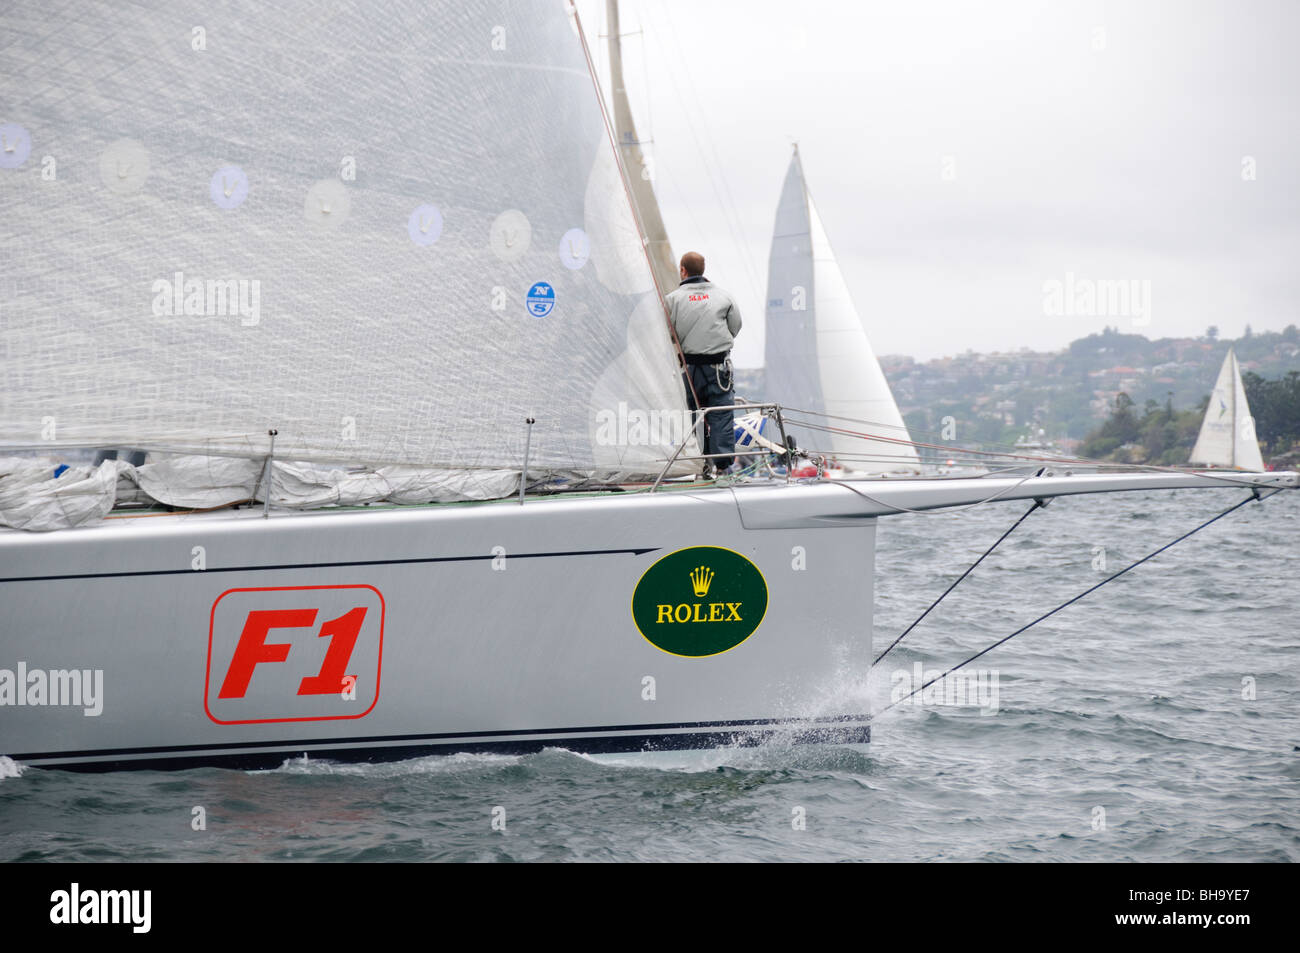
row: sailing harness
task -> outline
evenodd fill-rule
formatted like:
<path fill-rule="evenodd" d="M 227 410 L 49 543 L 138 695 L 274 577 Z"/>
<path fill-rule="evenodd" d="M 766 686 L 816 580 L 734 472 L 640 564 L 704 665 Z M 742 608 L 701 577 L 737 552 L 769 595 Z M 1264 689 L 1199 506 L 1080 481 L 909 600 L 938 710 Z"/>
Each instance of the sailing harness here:
<path fill-rule="evenodd" d="M 727 392 L 731 390 L 734 379 L 733 367 L 729 351 L 716 354 L 697 355 L 684 353 L 683 358 L 686 365 L 712 367 L 718 386 L 722 391 Z"/>
<path fill-rule="evenodd" d="M 734 378 L 732 362 L 728 355 L 722 363 L 714 365 L 715 379 L 720 390 L 727 392 L 731 391 Z M 725 375 L 726 384 L 722 383 Z"/>
<path fill-rule="evenodd" d="M 1187 532 L 1094 585 L 926 682 L 903 697 L 890 702 L 879 711 L 883 712 L 902 703 L 991 651 L 1102 587 L 1252 501 L 1261 501 L 1281 491 L 1282 487 L 1264 495 L 1257 486 L 1249 496 Z M 990 554 L 1033 513 L 1047 505 L 1051 500 L 1040 498 L 1035 500 L 1032 506 L 981 555 L 910 625 L 876 658 L 871 667 L 875 666 L 891 651 Z"/>

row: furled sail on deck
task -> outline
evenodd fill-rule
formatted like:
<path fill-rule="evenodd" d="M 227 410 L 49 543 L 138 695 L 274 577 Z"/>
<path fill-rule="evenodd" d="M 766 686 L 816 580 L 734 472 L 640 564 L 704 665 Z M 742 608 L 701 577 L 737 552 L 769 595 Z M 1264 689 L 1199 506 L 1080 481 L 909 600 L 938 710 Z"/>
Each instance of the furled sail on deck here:
<path fill-rule="evenodd" d="M 1238 362 L 1233 349 L 1229 348 L 1208 404 L 1199 435 L 1189 459 L 1190 464 L 1229 467 L 1262 473 L 1264 465 L 1256 436 L 1254 420 L 1250 413 Z"/>
<path fill-rule="evenodd" d="M 870 440 L 843 434 L 795 430 L 801 446 L 838 455 L 845 466 L 862 471 L 893 472 L 917 470 L 919 462 L 887 382 L 869 343 L 805 181 L 797 147 L 790 163 L 778 207 L 771 249 L 766 317 L 766 377 L 768 398 L 794 408 L 871 423 L 865 426 L 846 421 L 815 419 L 816 423 L 873 434 Z"/>
<path fill-rule="evenodd" d="M 299 0 L 245 6 L 227 12 L 198 0 L 160 0 L 142 5 L 78 4 L 74 17 L 13 5 L 0 12 L 0 82 L 6 94 L 0 122 L 0 236 L 6 264 L 0 290 L 0 444 L 32 446 L 123 446 L 238 455 L 266 453 L 271 428 L 279 458 L 450 467 L 520 467 L 530 415 L 532 467 L 653 474 L 672 451 L 679 434 L 671 425 L 630 427 L 618 416 L 684 415 L 684 395 L 646 257 L 572 12 L 562 1 L 402 0 L 337 8 Z"/>
<path fill-rule="evenodd" d="M 640 221 L 656 282 L 664 295 L 679 285 L 679 272 L 654 191 L 652 174 L 637 134 L 624 82 L 618 0 L 606 0 L 611 100 L 613 107 L 613 122 L 616 142 Z"/>

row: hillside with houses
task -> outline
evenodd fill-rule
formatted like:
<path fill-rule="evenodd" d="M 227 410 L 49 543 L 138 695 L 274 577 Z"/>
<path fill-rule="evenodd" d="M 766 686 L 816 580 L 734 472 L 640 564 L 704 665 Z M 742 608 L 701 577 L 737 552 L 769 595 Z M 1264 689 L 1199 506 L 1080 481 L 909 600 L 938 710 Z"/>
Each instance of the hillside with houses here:
<path fill-rule="evenodd" d="M 1077 452 L 1085 438 L 1111 417 L 1121 393 L 1141 412 L 1154 408 L 1201 413 L 1229 347 L 1234 347 L 1248 384 L 1253 378 L 1275 382 L 1300 369 L 1300 331 L 1293 324 L 1281 332 L 1249 333 L 1233 341 L 1222 339 L 1213 326 L 1202 337 L 1152 339 L 1111 329 L 1074 341 L 1064 350 L 1053 352 L 1018 351 L 981 354 L 972 352 L 921 362 L 905 356 L 883 355 L 880 362 L 915 440 L 956 428 L 956 441 L 1009 445 L 1025 436 L 1051 442 L 1067 452 Z"/>
<path fill-rule="evenodd" d="M 1061 351 L 968 352 L 926 361 L 898 355 L 881 355 L 880 362 L 907 425 L 916 441 L 1009 446 L 1020 440 L 1052 445 L 1061 451 L 1142 462 L 1184 463 L 1228 348 L 1235 348 L 1266 454 L 1285 455 L 1292 449 L 1287 437 L 1300 438 L 1300 330 L 1292 324 L 1281 332 L 1247 333 L 1235 340 L 1222 339 L 1214 326 L 1199 337 L 1149 339 L 1112 328 L 1078 339 Z M 737 393 L 752 399 L 767 399 L 764 369 L 737 368 Z M 1117 412 L 1120 419 L 1101 436 L 1101 431 Z"/>

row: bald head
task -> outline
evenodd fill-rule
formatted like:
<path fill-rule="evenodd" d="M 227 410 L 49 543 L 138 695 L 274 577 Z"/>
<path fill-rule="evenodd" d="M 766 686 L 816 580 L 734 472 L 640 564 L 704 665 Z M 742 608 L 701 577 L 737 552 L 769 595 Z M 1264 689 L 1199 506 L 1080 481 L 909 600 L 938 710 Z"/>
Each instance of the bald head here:
<path fill-rule="evenodd" d="M 704 275 L 705 261 L 703 256 L 696 252 L 688 252 L 681 257 L 680 266 L 682 271 L 686 277 L 695 277 Z"/>

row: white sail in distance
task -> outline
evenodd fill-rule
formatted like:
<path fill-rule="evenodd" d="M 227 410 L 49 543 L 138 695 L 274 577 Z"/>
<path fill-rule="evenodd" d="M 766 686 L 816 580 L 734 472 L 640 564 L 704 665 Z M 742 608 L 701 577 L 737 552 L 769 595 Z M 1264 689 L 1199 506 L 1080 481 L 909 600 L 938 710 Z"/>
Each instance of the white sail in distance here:
<path fill-rule="evenodd" d="M 1263 472 L 1264 464 L 1257 440 L 1253 416 L 1251 416 L 1235 351 L 1230 347 L 1223 363 L 1210 399 L 1198 438 L 1189 460 L 1191 464 L 1234 468 L 1255 472 Z"/>
<path fill-rule="evenodd" d="M 552 469 L 655 474 L 677 445 L 685 401 L 671 340 L 576 21 L 562 0 L 504 4 L 479 0 L 395 0 L 332 13 L 306 0 L 287 0 L 224 13 L 199 0 L 158 0 L 125 6 L 78 4 L 76 16 L 36 16 L 16 5 L 0 10 L 0 81 L 6 93 L 0 124 L 0 239 L 6 250 L 0 293 L 0 443 L 36 447 L 101 446 L 249 456 L 267 453 L 272 429 L 279 459 L 455 468 L 520 468 L 529 431 L 532 472 Z"/>
<path fill-rule="evenodd" d="M 849 434 L 794 429 L 803 447 L 840 456 L 845 467 L 868 472 L 901 472 L 918 470 L 919 461 L 891 391 L 873 351 L 808 189 L 797 147 L 792 156 L 778 206 L 770 255 L 765 348 L 767 398 L 791 407 L 850 420 L 811 418 L 811 422 L 870 435 L 869 439 Z"/>

